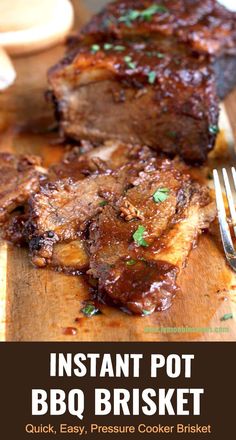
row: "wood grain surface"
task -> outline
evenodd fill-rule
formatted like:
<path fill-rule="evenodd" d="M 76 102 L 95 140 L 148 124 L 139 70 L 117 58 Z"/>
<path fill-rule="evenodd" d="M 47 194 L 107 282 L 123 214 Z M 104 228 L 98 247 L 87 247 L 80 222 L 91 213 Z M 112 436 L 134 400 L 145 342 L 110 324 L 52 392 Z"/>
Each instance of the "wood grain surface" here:
<path fill-rule="evenodd" d="M 225 341 L 236 340 L 236 325 L 233 319 L 222 322 L 221 318 L 227 313 L 235 312 L 236 277 L 227 266 L 218 234 L 218 228 L 216 224 L 210 233 L 202 235 L 196 248 L 192 251 L 186 267 L 179 278 L 180 292 L 174 300 L 173 305 L 169 310 L 144 318 L 127 315 L 113 308 L 103 306 L 101 315 L 90 318 L 85 317 L 80 313 L 82 301 L 88 298 L 88 291 L 82 277 L 76 277 L 59 274 L 48 269 L 35 269 L 31 264 L 27 254 L 27 250 L 15 248 L 10 244 L 0 243 L 0 338 L 9 341 L 42 341 L 46 340 L 65 341 L 176 341 L 184 340 Z M 57 47 L 36 55 L 16 59 L 17 80 L 11 88 L 0 95 L 0 150 L 43 155 L 45 165 L 57 161 L 63 153 L 63 148 L 60 144 L 57 133 L 50 131 L 54 124 L 54 118 L 51 106 L 44 98 L 44 93 L 47 87 L 46 73 L 48 68 L 62 56 L 64 47 Z M 236 137 L 236 90 L 226 99 L 226 107 Z M 89 15 L 80 9 L 81 4 L 77 5 L 77 26 Z M 224 158 L 218 157 L 218 167 L 223 160 L 231 160 L 224 151 Z"/>

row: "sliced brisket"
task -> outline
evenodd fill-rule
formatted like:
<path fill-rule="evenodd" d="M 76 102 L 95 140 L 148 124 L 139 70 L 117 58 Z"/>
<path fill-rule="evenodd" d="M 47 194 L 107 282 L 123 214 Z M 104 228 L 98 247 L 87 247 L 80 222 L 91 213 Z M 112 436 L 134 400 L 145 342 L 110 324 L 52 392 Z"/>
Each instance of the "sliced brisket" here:
<path fill-rule="evenodd" d="M 133 181 L 133 188 L 129 189 L 117 202 L 104 207 L 102 213 L 95 218 L 90 227 L 90 267 L 89 274 L 98 279 L 99 298 L 103 301 L 112 300 L 114 304 L 118 305 L 133 313 L 142 314 L 149 314 L 156 310 L 164 310 L 171 305 L 172 299 L 178 289 L 177 284 L 177 277 L 186 262 L 187 257 L 201 230 L 207 227 L 215 215 L 215 207 L 211 200 L 207 189 L 192 181 L 189 175 L 181 172 L 173 163 L 164 160 L 157 168 L 147 172 L 141 172 L 139 178 Z M 159 190 L 159 202 L 157 195 Z"/>

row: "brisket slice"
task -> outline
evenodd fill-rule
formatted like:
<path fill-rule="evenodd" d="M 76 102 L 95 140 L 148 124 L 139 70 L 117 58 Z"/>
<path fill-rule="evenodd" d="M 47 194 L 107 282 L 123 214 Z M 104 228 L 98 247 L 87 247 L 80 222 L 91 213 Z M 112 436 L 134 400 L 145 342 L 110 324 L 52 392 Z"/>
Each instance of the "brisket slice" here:
<path fill-rule="evenodd" d="M 208 190 L 196 183 L 192 182 L 189 176 L 180 172 L 170 162 L 164 161 L 157 171 L 141 173 L 139 178 L 134 181 L 134 187 L 129 190 L 114 204 L 105 206 L 102 211 L 93 221 L 90 227 L 90 267 L 89 274 L 98 279 L 99 297 L 101 301 L 110 302 L 136 314 L 149 314 L 156 310 L 164 310 L 170 307 L 173 298 L 178 289 L 177 282 L 177 276 L 185 264 L 188 255 L 200 232 L 215 218 L 215 207 L 210 198 Z M 158 188 L 168 188 L 168 198 L 159 204 L 154 202 L 153 195 Z M 143 237 L 145 241 L 134 242 L 134 234 L 140 226 L 144 228 Z M 127 205 L 130 210 L 130 216 L 124 217 L 123 213 L 127 211 Z M 138 209 L 139 216 L 135 215 Z"/>
<path fill-rule="evenodd" d="M 195 52 L 208 57 L 216 74 L 218 96 L 223 99 L 229 91 L 236 85 L 235 67 L 236 59 L 236 13 L 229 11 L 221 5 L 215 0 L 177 0 L 171 1 L 136 0 L 114 1 L 106 7 L 103 11 L 93 17 L 91 21 L 86 25 L 82 31 L 82 37 L 89 43 L 113 39 L 142 37 L 143 38 L 160 39 L 162 36 L 171 41 L 175 40 L 176 44 L 184 42 L 191 49 Z M 142 12 L 153 6 L 157 5 L 157 12 L 152 15 L 135 17 L 134 11 L 138 11 Z"/>
<path fill-rule="evenodd" d="M 119 44 L 99 45 L 95 54 L 93 45 L 82 45 L 49 72 L 50 85 L 57 103 L 61 129 L 64 135 L 78 140 L 87 139 L 93 142 L 103 142 L 109 139 L 126 143 L 147 145 L 160 152 L 173 156 L 177 154 L 189 162 L 203 162 L 214 145 L 218 121 L 218 102 L 215 91 L 214 78 L 208 64 L 187 52 L 184 46 L 167 47 L 156 42 L 134 42 L 120 41 Z"/>
<path fill-rule="evenodd" d="M 15 209 L 24 207 L 25 204 L 28 200 L 31 194 L 39 190 L 40 184 L 46 177 L 46 171 L 42 166 L 41 159 L 36 156 L 31 156 L 27 155 L 23 156 L 16 156 L 9 153 L 0 153 L 0 171 L 1 169 L 0 178 L 0 224 L 4 224 L 9 219 L 10 215 Z"/>
<path fill-rule="evenodd" d="M 137 175 L 139 168 L 143 164 L 128 164 L 115 173 L 110 170 L 101 174 L 95 174 L 81 180 L 75 181 L 69 178 L 55 181 L 44 186 L 29 200 L 30 212 L 30 219 L 28 223 L 28 231 L 30 239 L 30 248 L 32 255 L 34 264 L 41 267 L 50 264 L 53 255 L 54 245 L 61 242 L 70 242 L 84 236 L 87 227 L 92 218 L 101 211 L 103 205 L 120 197 L 129 185 L 133 175 Z"/>
<path fill-rule="evenodd" d="M 1 156 L 2 169 L 4 169 L 6 192 L 2 194 L 2 207 L 7 207 L 7 212 L 2 218 L 3 228 L 6 237 L 18 244 L 22 244 L 22 238 L 29 243 L 34 264 L 41 267 L 46 265 L 75 274 L 89 269 L 88 274 L 98 281 L 98 293 L 100 301 L 108 301 L 135 314 L 148 314 L 156 310 L 163 310 L 169 307 L 173 297 L 178 290 L 177 279 L 179 273 L 186 262 L 188 254 L 202 229 L 208 228 L 216 213 L 208 189 L 190 178 L 187 167 L 181 162 L 158 158 L 155 152 L 146 147 L 132 147 L 119 144 L 115 147 L 108 143 L 105 147 L 105 155 L 109 162 L 103 161 L 102 166 L 94 169 L 82 179 L 79 172 L 79 180 L 66 177 L 52 182 L 45 183 L 45 171 L 36 157 L 19 158 L 6 154 Z M 90 154 L 80 157 L 75 150 L 63 160 L 63 173 L 68 173 L 70 165 L 77 158 L 79 163 L 91 159 Z M 102 161 L 102 149 L 98 158 Z"/>

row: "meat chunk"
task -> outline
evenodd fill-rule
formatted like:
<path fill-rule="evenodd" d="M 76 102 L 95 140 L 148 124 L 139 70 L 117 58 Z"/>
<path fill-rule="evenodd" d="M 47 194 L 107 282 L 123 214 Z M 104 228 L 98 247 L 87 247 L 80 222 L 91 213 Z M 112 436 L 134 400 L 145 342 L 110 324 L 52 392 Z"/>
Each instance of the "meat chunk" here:
<path fill-rule="evenodd" d="M 236 59 L 236 13 L 227 10 L 215 0 L 176 0 L 172 1 L 134 0 L 114 1 L 91 20 L 82 31 L 83 38 L 90 43 L 120 38 L 148 38 L 160 40 L 163 36 L 171 44 L 178 44 L 183 42 L 196 53 L 209 57 L 216 74 L 218 94 L 222 99 L 236 84 L 235 73 Z"/>
<path fill-rule="evenodd" d="M 41 188 L 40 192 L 34 195 L 30 201 L 30 221 L 28 227 L 31 239 L 30 244 L 34 264 L 41 266 L 48 264 L 51 260 L 55 243 L 76 240 L 83 235 L 89 222 L 101 209 L 107 202 L 121 196 L 128 183 L 130 177 L 127 172 L 124 170 L 116 174 L 109 174 L 94 175 L 79 181 L 74 181 L 69 178 L 56 181 Z"/>
<path fill-rule="evenodd" d="M 77 275 L 85 272 L 89 267 L 89 257 L 85 240 L 79 239 L 68 242 L 56 243 L 53 248 L 53 252 L 50 261 L 50 267 L 51 267 L 60 272 L 64 272 L 68 274 Z"/>
<path fill-rule="evenodd" d="M 9 217 L 9 214 L 17 208 L 25 205 L 30 195 L 38 190 L 41 182 L 45 179 L 46 171 L 42 166 L 40 158 L 35 156 L 20 156 L 18 157 L 8 153 L 0 153 L 0 167 L 1 171 L 0 178 L 0 224 L 6 222 Z"/>
<path fill-rule="evenodd" d="M 126 143 L 147 145 L 158 151 L 173 156 L 178 154 L 190 162 L 203 162 L 213 147 L 217 130 L 218 116 L 218 102 L 216 96 L 213 76 L 206 62 L 185 53 L 183 48 L 165 48 L 154 42 L 129 42 L 123 41 L 118 43 L 105 43 L 101 45 L 82 46 L 61 63 L 52 69 L 49 74 L 49 82 L 57 103 L 62 132 L 67 136 L 76 139 L 88 139 L 93 142 L 103 142 L 109 139 Z"/>
<path fill-rule="evenodd" d="M 30 207 L 29 218 L 27 225 L 27 235 L 30 240 L 30 248 L 34 264 L 41 267 L 48 265 L 56 266 L 58 259 L 55 255 L 55 245 L 61 243 L 68 243 L 84 236 L 88 225 L 91 220 L 107 203 L 118 199 L 143 169 L 151 169 L 157 160 L 155 152 L 146 147 L 126 145 L 108 142 L 102 147 L 95 149 L 81 157 L 77 149 L 67 154 L 61 163 L 53 167 L 53 173 L 69 175 L 72 163 L 72 178 L 67 178 L 55 180 L 55 174 L 53 174 L 53 181 L 41 187 L 39 192 L 33 195 L 29 202 Z M 76 174 L 75 170 L 81 169 L 79 164 L 89 162 L 93 159 L 95 164 L 102 162 L 102 168 L 99 172 L 97 168 L 87 175 Z M 48 175 L 52 177 L 52 169 Z"/>
<path fill-rule="evenodd" d="M 215 216 L 215 207 L 211 200 L 207 189 L 192 181 L 189 175 L 181 172 L 171 162 L 165 161 L 151 172 L 142 172 L 138 178 L 133 181 L 133 187 L 115 203 L 105 206 L 103 210 L 92 223 L 90 227 L 90 267 L 89 274 L 98 279 L 99 296 L 101 301 L 109 301 L 135 314 L 149 314 L 156 310 L 165 310 L 171 305 L 172 299 L 178 289 L 177 282 L 177 277 L 184 265 L 190 250 L 202 229 L 206 228 Z M 134 216 L 128 219 L 122 216 L 122 208 L 127 201 L 142 214 L 142 219 L 138 216 Z"/>
<path fill-rule="evenodd" d="M 115 38 L 129 38 L 135 35 L 139 35 L 145 37 L 159 33 L 166 36 L 173 35 L 180 29 L 187 28 L 196 24 L 208 14 L 212 14 L 216 1 L 214 0 L 154 0 L 118 0 L 110 3 L 99 13 L 93 17 L 89 23 L 82 29 L 82 34 L 90 41 L 103 41 L 107 36 Z"/>
<path fill-rule="evenodd" d="M 82 180 L 86 177 L 92 175 L 99 174 L 103 172 L 109 171 L 110 167 L 109 159 L 111 156 L 113 151 L 117 151 L 118 144 L 108 143 L 100 147 L 93 148 L 92 144 L 88 152 L 83 153 L 83 148 L 79 147 L 75 147 L 68 151 L 64 156 L 60 162 L 52 165 L 49 170 L 49 178 L 51 182 L 56 180 L 69 178 L 75 181 Z M 124 147 L 127 149 L 127 146 Z"/>
<path fill-rule="evenodd" d="M 15 245 L 20 247 L 27 246 L 28 243 L 27 230 L 26 228 L 28 220 L 28 215 L 25 209 L 20 209 L 15 211 L 9 215 L 6 221 L 1 226 L 1 237 L 5 240 L 14 244 Z"/>
<path fill-rule="evenodd" d="M 16 158 L 8 154 L 0 159 L 8 164 L 8 187 L 13 188 L 13 182 L 17 182 L 17 189 L 27 180 L 29 170 L 37 174 L 37 186 L 27 186 L 28 192 L 20 191 L 21 197 L 12 197 L 14 204 L 9 204 L 3 227 L 4 237 L 20 245 L 28 241 L 34 264 L 42 268 L 47 264 L 60 271 L 76 274 L 86 271 L 98 282 L 98 295 L 100 300 L 111 302 L 130 312 L 138 314 L 148 314 L 156 310 L 164 310 L 169 307 L 178 289 L 177 281 L 178 275 L 185 263 L 189 252 L 199 233 L 208 226 L 215 216 L 215 207 L 210 197 L 208 189 L 202 186 L 190 177 L 187 166 L 177 160 L 173 161 L 159 157 L 155 152 L 147 147 L 115 145 L 107 143 L 103 150 L 97 150 L 102 166 L 91 171 L 87 176 L 81 177 L 65 178 L 46 183 L 44 178 L 40 186 L 40 179 L 42 170 L 37 158 Z M 79 163 L 91 159 L 90 153 L 81 157 L 76 149 L 67 155 L 62 164 L 69 167 L 62 172 L 68 172 L 70 163 L 77 158 Z M 16 177 L 16 172 L 24 174 Z M 110 162 L 101 161 L 105 158 Z"/>

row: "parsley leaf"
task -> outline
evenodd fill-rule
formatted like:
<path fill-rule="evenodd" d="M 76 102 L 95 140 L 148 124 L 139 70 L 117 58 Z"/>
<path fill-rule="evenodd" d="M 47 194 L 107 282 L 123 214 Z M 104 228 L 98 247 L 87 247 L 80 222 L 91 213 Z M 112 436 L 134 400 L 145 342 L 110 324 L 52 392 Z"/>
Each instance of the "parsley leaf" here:
<path fill-rule="evenodd" d="M 136 231 L 133 235 L 133 239 L 138 246 L 148 247 L 148 243 L 146 241 L 143 237 L 144 234 L 146 230 L 144 226 L 140 225 Z"/>
<path fill-rule="evenodd" d="M 154 14 L 159 13 L 164 13 L 168 11 L 167 8 L 161 5 L 158 5 L 154 4 L 152 5 L 140 13 L 141 18 L 148 21 L 151 19 Z"/>
<path fill-rule="evenodd" d="M 137 262 L 137 261 L 133 259 L 129 259 L 131 260 L 126 261 L 126 265 L 128 266 L 132 266 L 136 264 Z"/>
<path fill-rule="evenodd" d="M 95 44 L 91 46 L 91 52 L 95 53 L 99 51 L 101 49 L 100 46 L 101 45 Z"/>
<path fill-rule="evenodd" d="M 154 71 L 150 71 L 148 74 L 148 81 L 150 84 L 154 84 L 157 76 L 157 73 Z"/>
<path fill-rule="evenodd" d="M 94 306 L 96 305 L 91 304 L 87 304 L 82 310 L 81 308 L 81 312 L 87 317 L 91 317 L 95 315 L 97 315 L 101 313 L 99 309 Z"/>
<path fill-rule="evenodd" d="M 107 205 L 108 203 L 105 199 L 103 202 L 102 200 L 99 204 L 100 207 L 103 207 Z"/>
<path fill-rule="evenodd" d="M 210 125 L 209 128 L 209 132 L 214 135 L 218 134 L 219 133 L 219 129 L 217 125 Z"/>
<path fill-rule="evenodd" d="M 225 321 L 231 319 L 233 319 L 233 314 L 231 313 L 227 313 L 229 314 L 226 314 L 222 317 L 221 317 L 220 321 Z"/>
<path fill-rule="evenodd" d="M 130 26 L 132 21 L 134 21 L 138 18 L 140 17 L 140 12 L 136 10 L 129 10 L 125 15 L 120 17 L 118 21 L 120 22 L 124 22 L 127 26 Z"/>
<path fill-rule="evenodd" d="M 160 59 L 164 58 L 165 56 L 166 55 L 160 52 L 154 51 L 148 51 L 144 53 L 146 54 L 146 55 L 150 57 L 154 57 L 155 56 Z"/>
<path fill-rule="evenodd" d="M 149 21 L 150 21 L 153 16 L 154 15 L 158 13 L 164 13 L 169 12 L 167 8 L 161 5 L 158 5 L 154 4 L 143 10 L 130 10 L 124 15 L 120 17 L 119 17 L 118 21 L 121 22 L 125 23 L 127 26 L 131 26 L 132 22 L 138 19 Z"/>
<path fill-rule="evenodd" d="M 163 53 L 157 52 L 156 51 L 156 56 L 160 59 L 165 58 L 165 55 Z"/>
<path fill-rule="evenodd" d="M 110 50 L 113 46 L 113 44 L 107 43 L 105 43 L 103 47 L 104 47 L 104 50 Z"/>
<path fill-rule="evenodd" d="M 153 313 L 153 310 L 147 311 L 149 310 L 142 310 L 142 314 L 143 316 L 147 316 Z"/>
<path fill-rule="evenodd" d="M 129 68 L 132 70 L 136 68 L 137 66 L 137 62 L 135 62 L 133 61 L 131 56 L 128 55 L 124 57 L 124 60 Z"/>
<path fill-rule="evenodd" d="M 178 133 L 174 130 L 171 130 L 167 132 L 167 136 L 171 138 L 171 139 L 175 139 L 177 137 Z"/>
<path fill-rule="evenodd" d="M 124 51 L 125 50 L 125 46 L 119 45 L 117 45 L 113 48 L 117 51 Z"/>
<path fill-rule="evenodd" d="M 161 203 L 165 201 L 169 196 L 169 189 L 167 188 L 160 188 L 153 194 L 153 198 L 156 203 Z"/>

